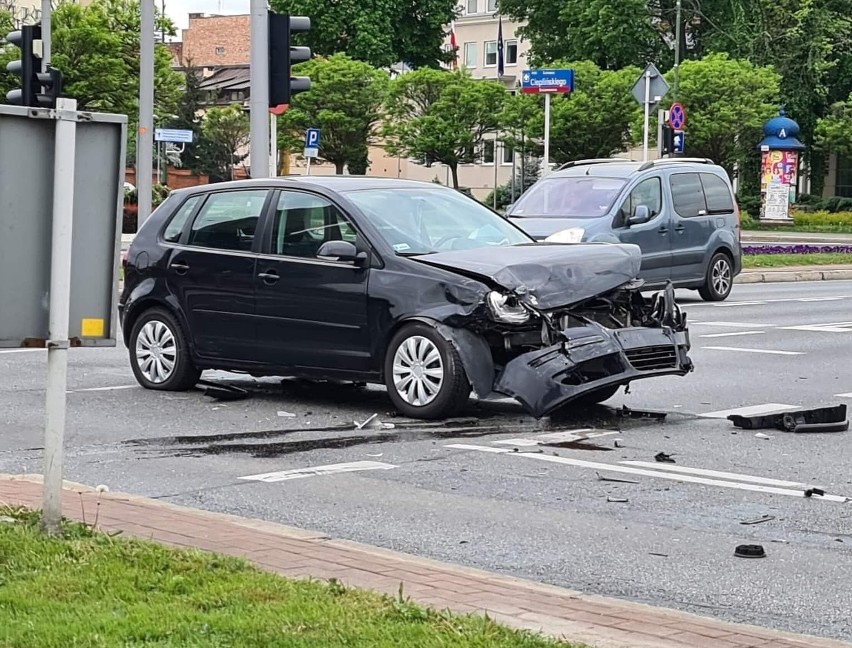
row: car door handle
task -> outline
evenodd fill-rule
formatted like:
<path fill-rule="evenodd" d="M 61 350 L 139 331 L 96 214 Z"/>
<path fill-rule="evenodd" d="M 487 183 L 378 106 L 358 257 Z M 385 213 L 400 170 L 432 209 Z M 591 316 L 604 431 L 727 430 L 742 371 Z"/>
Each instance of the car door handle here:
<path fill-rule="evenodd" d="M 186 274 L 190 268 L 190 267 L 186 262 L 178 261 L 171 264 L 170 268 L 176 272 L 177 274 L 182 275 Z"/>
<path fill-rule="evenodd" d="M 675 228 L 675 231 L 679 233 L 683 233 L 685 231 L 685 227 L 681 225 Z"/>
<path fill-rule="evenodd" d="M 280 279 L 280 275 L 274 272 L 265 272 L 257 274 L 266 284 L 272 284 L 276 282 Z"/>
<path fill-rule="evenodd" d="M 658 233 L 663 234 L 667 234 L 669 230 L 665 227 L 661 227 L 660 229 L 659 227 Z"/>

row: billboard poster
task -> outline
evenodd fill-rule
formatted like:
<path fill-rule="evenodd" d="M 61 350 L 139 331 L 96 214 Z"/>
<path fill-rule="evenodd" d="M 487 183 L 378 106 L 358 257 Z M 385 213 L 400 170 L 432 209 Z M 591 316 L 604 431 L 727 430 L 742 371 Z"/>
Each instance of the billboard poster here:
<path fill-rule="evenodd" d="M 796 199 L 798 160 L 798 152 L 774 150 L 762 152 L 761 175 L 761 191 L 763 195 L 764 218 L 783 219 L 789 218 L 789 205 L 795 203 Z"/>

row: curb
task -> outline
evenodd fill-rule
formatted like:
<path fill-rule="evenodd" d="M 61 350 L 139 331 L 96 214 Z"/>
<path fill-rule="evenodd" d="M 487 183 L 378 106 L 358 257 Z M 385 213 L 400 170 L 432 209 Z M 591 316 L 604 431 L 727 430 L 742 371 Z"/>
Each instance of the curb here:
<path fill-rule="evenodd" d="M 735 278 L 734 283 L 739 284 L 814 281 L 841 280 L 852 280 L 852 270 L 844 269 L 837 270 L 820 270 L 786 271 L 773 270 L 769 271 L 753 271 L 743 272 Z"/>

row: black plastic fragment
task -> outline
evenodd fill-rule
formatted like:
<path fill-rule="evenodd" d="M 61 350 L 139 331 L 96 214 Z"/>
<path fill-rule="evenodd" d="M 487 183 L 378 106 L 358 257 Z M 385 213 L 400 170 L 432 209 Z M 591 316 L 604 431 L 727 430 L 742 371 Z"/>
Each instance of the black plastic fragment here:
<path fill-rule="evenodd" d="M 796 410 L 768 415 L 750 417 L 738 415 L 731 415 L 727 417 L 735 426 L 744 429 L 777 429 L 783 431 L 796 433 L 815 432 L 840 432 L 849 430 L 849 423 L 847 419 L 847 408 L 846 403 L 832 407 L 818 408 L 810 410 Z"/>
<path fill-rule="evenodd" d="M 654 457 L 657 462 L 672 463 L 676 463 L 674 459 L 669 455 L 665 453 L 661 452 Z"/>
<path fill-rule="evenodd" d="M 624 418 L 641 419 L 645 418 L 652 419 L 661 420 L 666 418 L 667 413 L 665 412 L 646 410 L 635 410 L 623 405 L 620 409 L 616 410 L 617 414 Z"/>
<path fill-rule="evenodd" d="M 204 395 L 222 401 L 232 401 L 246 399 L 250 397 L 249 391 L 232 385 L 201 380 L 197 383 L 205 388 Z"/>
<path fill-rule="evenodd" d="M 735 556 L 743 558 L 762 558 L 766 557 L 766 553 L 762 545 L 758 545 L 740 545 L 735 548 Z"/>
<path fill-rule="evenodd" d="M 814 495 L 821 496 L 825 496 L 825 491 L 819 488 L 810 488 L 804 492 L 804 496 L 808 498 L 812 497 Z"/>

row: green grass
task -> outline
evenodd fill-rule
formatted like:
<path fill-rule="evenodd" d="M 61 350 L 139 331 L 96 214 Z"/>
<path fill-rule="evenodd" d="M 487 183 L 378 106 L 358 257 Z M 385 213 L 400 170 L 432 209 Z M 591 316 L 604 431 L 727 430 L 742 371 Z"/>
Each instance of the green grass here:
<path fill-rule="evenodd" d="M 503 627 L 486 618 L 423 610 L 401 597 L 385 597 L 331 583 L 289 580 L 257 570 L 241 560 L 195 551 L 177 551 L 152 543 L 127 540 L 88 530 L 83 525 L 67 523 L 60 539 L 41 536 L 36 513 L 0 507 L 0 515 L 16 517 L 16 523 L 0 523 L 0 646 L 18 648 L 164 646 L 327 648 L 338 646 L 376 648 L 474 647 L 479 648 L 539 648 L 565 646 L 556 641 Z"/>
<path fill-rule="evenodd" d="M 842 233 L 847 234 L 852 233 L 852 225 L 797 225 L 793 224 L 789 225 L 779 226 L 767 225 L 753 221 L 750 223 L 743 223 L 743 231 L 780 232 L 813 233 Z"/>
<path fill-rule="evenodd" d="M 836 253 L 816 253 L 812 254 L 767 254 L 743 255 L 743 265 L 744 269 L 794 266 L 825 265 L 852 264 L 852 254 Z"/>

